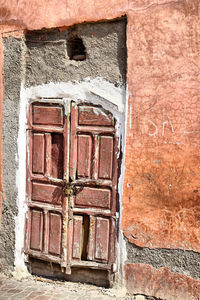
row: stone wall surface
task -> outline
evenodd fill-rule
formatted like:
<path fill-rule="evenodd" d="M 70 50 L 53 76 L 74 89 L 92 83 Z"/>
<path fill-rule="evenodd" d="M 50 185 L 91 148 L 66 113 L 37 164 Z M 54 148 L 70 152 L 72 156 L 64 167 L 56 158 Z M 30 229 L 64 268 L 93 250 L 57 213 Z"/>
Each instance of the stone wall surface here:
<path fill-rule="evenodd" d="M 26 36 L 26 44 L 27 48 L 26 59 L 26 85 L 27 87 L 50 83 L 76 81 L 82 81 L 86 78 L 94 79 L 98 77 L 101 77 L 117 85 L 122 85 L 126 80 L 126 21 L 125 19 L 121 21 L 82 24 L 69 28 L 68 30 L 64 29 L 45 33 L 37 32 L 35 34 L 28 32 Z M 67 42 L 75 36 L 81 38 L 86 49 L 86 60 L 80 61 L 70 60 L 68 46 L 69 42 Z"/>
<path fill-rule="evenodd" d="M 166 299 L 197 299 L 199 288 L 200 270 L 199 266 L 200 238 L 200 185 L 199 143 L 200 131 L 199 123 L 200 103 L 199 99 L 200 61 L 199 53 L 200 49 L 200 4 L 198 0 L 179 0 L 175 1 L 153 0 L 113 0 L 105 5 L 105 1 L 80 0 L 72 1 L 31 1 L 16 1 L 0 1 L 1 32 L 13 35 L 20 29 L 37 30 L 48 28 L 58 27 L 61 33 L 69 26 L 84 22 L 108 20 L 127 15 L 127 81 L 129 94 L 126 130 L 126 140 L 125 165 L 122 208 L 122 228 L 128 244 L 127 263 L 125 270 L 127 286 L 130 291 L 148 294 L 165 299 L 164 294 L 168 293 Z M 185 282 L 183 289 L 187 298 L 183 298 L 181 288 L 164 279 L 168 277 L 174 282 Z M 27 84 L 37 84 L 37 78 L 32 75 L 33 67 L 32 62 Z M 144 284 L 137 280 L 138 272 L 143 272 Z M 35 50 L 29 45 L 30 57 Z M 6 182 L 3 189 L 5 194 L 7 189 Z M 122 75 L 115 73 L 116 80 Z M 162 282 L 156 283 L 159 278 L 164 278 Z M 64 45 L 60 44 L 58 48 L 61 49 Z M 147 282 L 152 285 L 149 289 Z M 170 269 L 163 269 L 166 265 Z"/>
<path fill-rule="evenodd" d="M 3 138 L 2 136 L 3 144 L 3 172 L 4 184 L 3 182 L 4 200 L 2 203 L 2 215 L 0 237 L 0 264 L 6 269 L 13 265 L 14 259 L 15 237 L 15 218 L 18 212 L 16 201 L 17 197 L 16 176 L 16 172 L 18 165 L 18 159 L 17 152 L 18 154 L 17 143 L 19 123 L 18 121 L 19 111 L 20 89 L 23 76 L 22 75 L 22 46 L 23 42 L 13 37 L 10 37 L 3 40 L 4 46 L 4 86 L 3 117 Z"/>

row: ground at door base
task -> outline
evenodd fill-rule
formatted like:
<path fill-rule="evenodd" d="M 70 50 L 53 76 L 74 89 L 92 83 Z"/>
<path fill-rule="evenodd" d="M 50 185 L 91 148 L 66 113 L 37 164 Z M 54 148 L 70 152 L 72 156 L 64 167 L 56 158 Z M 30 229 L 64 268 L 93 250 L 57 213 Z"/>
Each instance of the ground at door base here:
<path fill-rule="evenodd" d="M 73 300 L 84 300 L 88 299 L 93 300 L 109 300 L 113 299 L 126 300 L 132 299 L 133 300 L 156 300 L 156 298 L 140 295 L 128 295 L 124 288 L 116 288 L 108 289 L 87 284 L 76 283 L 64 281 L 55 281 L 47 279 L 41 277 L 31 276 L 25 279 L 19 280 L 0 274 L 0 300 L 9 300 L 13 299 L 16 300 L 31 299 L 38 300 Z"/>

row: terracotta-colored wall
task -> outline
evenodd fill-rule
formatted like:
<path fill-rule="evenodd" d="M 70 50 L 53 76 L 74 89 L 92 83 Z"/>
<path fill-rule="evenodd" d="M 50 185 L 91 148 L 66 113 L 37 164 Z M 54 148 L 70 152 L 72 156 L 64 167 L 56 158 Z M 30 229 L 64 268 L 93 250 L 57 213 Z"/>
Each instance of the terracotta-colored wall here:
<path fill-rule="evenodd" d="M 127 30 L 127 40 L 128 62 L 127 78 L 129 97 L 127 127 L 126 152 L 122 225 L 124 233 L 129 241 L 141 247 L 179 249 L 200 251 L 200 218 L 199 214 L 200 198 L 200 188 L 199 184 L 200 174 L 199 144 L 200 130 L 199 123 L 200 103 L 199 99 L 200 61 L 199 53 L 200 49 L 200 25 L 199 21 L 200 11 L 200 5 L 198 0 L 169 1 L 157 0 L 138 0 L 132 1 L 124 0 L 98 1 L 89 0 L 63 1 L 33 1 L 3 1 L 0 7 L 0 15 L 4 24 L 14 24 L 30 30 L 71 25 L 85 21 L 96 21 L 116 18 L 126 14 L 128 19 Z"/>
<path fill-rule="evenodd" d="M 200 198 L 199 182 L 200 176 L 200 163 L 199 140 L 200 136 L 199 117 L 200 110 L 199 93 L 199 72 L 200 60 L 199 53 L 200 41 L 199 37 L 200 27 L 197 5 L 193 10 L 182 3 L 154 7 L 141 13 L 133 13 L 129 15 L 128 35 L 128 82 L 131 95 L 129 106 L 129 118 L 127 126 L 126 165 L 123 204 L 123 229 L 128 238 L 139 246 L 154 248 L 179 248 L 200 251 L 200 220 L 199 216 Z"/>

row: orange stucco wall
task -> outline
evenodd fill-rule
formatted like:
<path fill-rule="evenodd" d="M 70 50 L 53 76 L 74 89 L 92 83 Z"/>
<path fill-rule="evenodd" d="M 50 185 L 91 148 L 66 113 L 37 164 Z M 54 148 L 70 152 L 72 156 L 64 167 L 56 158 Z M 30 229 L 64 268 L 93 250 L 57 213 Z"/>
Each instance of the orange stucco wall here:
<path fill-rule="evenodd" d="M 122 223 L 123 230 L 128 239 L 138 245 L 153 248 L 177 248 L 200 251 L 200 223 L 199 210 L 200 188 L 199 184 L 200 174 L 199 145 L 200 129 L 198 116 L 200 112 L 199 96 L 200 64 L 200 25 L 199 21 L 200 11 L 199 1 L 193 0 L 184 1 L 142 0 L 112 0 L 108 2 L 89 0 L 63 1 L 36 0 L 32 1 L 1 1 L 0 16 L 4 32 L 25 28 L 30 30 L 74 25 L 76 23 L 112 19 L 126 14 L 128 19 L 127 30 L 127 40 L 128 62 L 127 79 L 129 95 L 127 126 L 126 149 Z"/>
<path fill-rule="evenodd" d="M 200 136 L 199 117 L 200 110 L 199 93 L 199 72 L 200 60 L 199 53 L 200 41 L 199 37 L 200 27 L 198 11 L 199 5 L 191 7 L 182 3 L 163 6 L 158 5 L 142 12 L 129 15 L 127 42 L 128 46 L 128 82 L 131 95 L 129 105 L 129 118 L 127 126 L 126 166 L 124 187 L 123 208 L 123 228 L 126 235 L 130 240 L 140 246 L 167 248 L 179 248 L 200 251 L 200 221 L 199 217 L 200 195 L 199 185 L 200 173 L 200 161 L 199 140 Z"/>

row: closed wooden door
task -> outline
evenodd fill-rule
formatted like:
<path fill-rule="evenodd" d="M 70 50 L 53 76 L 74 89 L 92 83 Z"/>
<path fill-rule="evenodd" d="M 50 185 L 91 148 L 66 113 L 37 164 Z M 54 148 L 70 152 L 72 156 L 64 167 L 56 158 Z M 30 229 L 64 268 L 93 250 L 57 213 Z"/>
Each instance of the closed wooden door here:
<path fill-rule="evenodd" d="M 115 130 L 115 120 L 111 114 L 100 107 L 85 103 L 77 104 L 72 102 L 67 105 L 58 104 L 53 103 L 44 103 L 40 102 L 31 104 L 29 113 L 27 157 L 27 196 L 28 210 L 25 245 L 27 254 L 40 259 L 59 263 L 69 274 L 72 266 L 79 266 L 112 270 L 116 259 L 117 217 L 117 195 L 118 163 L 117 158 L 118 154 L 117 140 Z"/>

